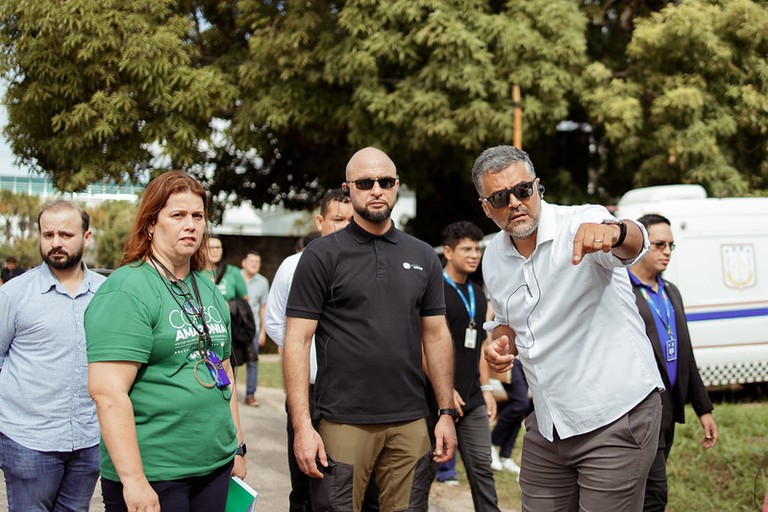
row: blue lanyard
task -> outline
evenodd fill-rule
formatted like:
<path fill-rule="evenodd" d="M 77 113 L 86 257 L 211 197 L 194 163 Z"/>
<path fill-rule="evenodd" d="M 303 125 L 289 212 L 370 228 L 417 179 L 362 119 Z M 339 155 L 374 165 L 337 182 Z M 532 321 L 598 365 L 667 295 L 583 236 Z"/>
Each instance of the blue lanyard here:
<path fill-rule="evenodd" d="M 444 269 L 443 275 L 446 282 L 455 289 L 463 302 L 469 316 L 469 327 L 473 329 L 475 324 L 476 304 L 473 287 L 471 283 L 467 282 L 467 284 L 469 299 L 467 299 L 446 271 Z"/>
<path fill-rule="evenodd" d="M 666 329 L 669 337 L 671 340 L 673 338 L 672 323 L 670 309 L 671 304 L 664 288 L 660 288 L 660 294 L 664 303 L 665 316 L 662 316 L 654 300 L 652 300 L 648 294 L 646 289 L 641 287 L 640 290 L 641 293 Z"/>

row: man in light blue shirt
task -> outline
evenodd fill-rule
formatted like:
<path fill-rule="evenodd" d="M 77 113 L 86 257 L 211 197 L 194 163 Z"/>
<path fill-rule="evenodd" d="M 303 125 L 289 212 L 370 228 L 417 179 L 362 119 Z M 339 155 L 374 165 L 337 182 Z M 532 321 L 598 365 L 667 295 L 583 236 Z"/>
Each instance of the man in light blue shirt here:
<path fill-rule="evenodd" d="M 88 511 L 99 472 L 99 429 L 94 405 L 88 393 L 87 364 L 83 314 L 91 298 L 105 278 L 87 269 L 82 260 L 84 248 L 90 244 L 89 214 L 76 205 L 65 201 L 56 201 L 43 208 L 38 217 L 41 256 L 44 263 L 0 287 L 0 425 L 0 466 L 5 476 L 9 511 Z"/>

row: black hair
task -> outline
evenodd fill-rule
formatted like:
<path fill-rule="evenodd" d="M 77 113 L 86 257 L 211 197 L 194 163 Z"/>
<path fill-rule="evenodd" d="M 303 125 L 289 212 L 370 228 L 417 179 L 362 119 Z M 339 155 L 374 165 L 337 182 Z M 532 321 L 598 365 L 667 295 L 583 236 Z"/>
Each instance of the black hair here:
<path fill-rule="evenodd" d="M 661 215 L 657 214 L 645 214 L 636 220 L 643 225 L 646 229 L 653 225 L 658 224 L 666 224 L 671 226 L 671 222 L 665 217 Z"/>
<path fill-rule="evenodd" d="M 330 203 L 336 201 L 342 203 L 350 203 L 350 198 L 343 193 L 341 188 L 334 188 L 336 189 L 331 189 L 326 192 L 321 201 L 320 210 L 320 214 L 323 218 L 327 215 L 329 208 Z"/>
<path fill-rule="evenodd" d="M 443 244 L 453 248 L 455 248 L 458 243 L 465 239 L 468 239 L 479 242 L 484 236 L 482 231 L 478 226 L 471 222 L 467 221 L 459 221 L 448 225 L 444 229 L 442 234 Z"/>

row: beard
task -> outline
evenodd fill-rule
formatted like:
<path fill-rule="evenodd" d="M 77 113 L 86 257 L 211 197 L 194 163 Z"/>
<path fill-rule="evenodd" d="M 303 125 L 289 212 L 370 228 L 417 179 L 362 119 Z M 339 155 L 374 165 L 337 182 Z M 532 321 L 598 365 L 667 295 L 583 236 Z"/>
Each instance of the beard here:
<path fill-rule="evenodd" d="M 384 222 L 389 219 L 392 211 L 392 207 L 388 207 L 384 210 L 373 211 L 368 209 L 364 207 L 360 208 L 353 204 L 355 211 L 364 219 L 370 222 L 378 224 Z"/>
<path fill-rule="evenodd" d="M 521 206 L 518 210 L 509 212 L 509 216 L 505 225 L 500 227 L 509 235 L 514 239 L 525 239 L 531 236 L 537 230 L 539 222 L 539 212 L 533 211 L 527 207 Z M 518 211 L 522 211 L 528 214 L 528 219 L 522 223 L 512 223 L 510 219 Z"/>
<path fill-rule="evenodd" d="M 78 251 L 72 254 L 67 253 L 64 249 L 52 249 L 44 254 L 41 247 L 40 249 L 41 257 L 49 267 L 61 270 L 65 270 L 73 268 L 80 264 L 85 246 L 81 245 Z"/>

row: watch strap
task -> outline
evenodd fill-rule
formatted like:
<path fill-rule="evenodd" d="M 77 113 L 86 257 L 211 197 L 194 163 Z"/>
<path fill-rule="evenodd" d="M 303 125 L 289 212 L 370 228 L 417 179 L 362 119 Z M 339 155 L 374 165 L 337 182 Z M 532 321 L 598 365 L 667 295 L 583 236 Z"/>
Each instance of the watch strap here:
<path fill-rule="evenodd" d="M 243 456 L 245 456 L 247 452 L 247 447 L 245 443 L 240 443 L 242 444 L 239 444 L 236 451 L 236 455 Z"/>
<path fill-rule="evenodd" d="M 438 417 L 442 416 L 443 415 L 448 415 L 455 419 L 458 417 L 457 409 L 453 408 L 445 408 L 443 409 L 439 409 L 438 412 Z"/>

